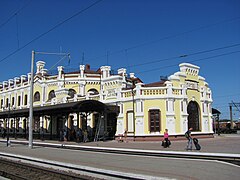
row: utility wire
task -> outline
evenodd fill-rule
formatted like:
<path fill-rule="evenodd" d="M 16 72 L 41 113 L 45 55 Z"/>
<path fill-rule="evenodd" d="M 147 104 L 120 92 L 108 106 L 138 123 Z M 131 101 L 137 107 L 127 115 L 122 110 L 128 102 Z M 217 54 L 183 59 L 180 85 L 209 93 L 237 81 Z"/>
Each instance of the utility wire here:
<path fill-rule="evenodd" d="M 2 62 L 13 55 L 27 46 L 32 43 L 49 33 L 55 29 L 59 27 L 68 21 L 77 16 L 81 14 L 89 9 L 102 1 L 104 0 L 99 0 L 97 1 L 96 1 L 87 7 L 81 10 L 68 18 L 67 18 L 61 22 L 57 24 L 45 32 L 41 34 L 24 45 L 20 47 L 16 50 L 9 54 L 7 56 L 0 60 L 0 62 Z"/>
<path fill-rule="evenodd" d="M 238 44 L 233 44 L 225 46 L 212 49 L 200 51 L 187 54 L 182 54 L 184 55 L 177 56 L 161 59 L 156 60 L 147 62 L 146 63 L 142 63 L 136 64 L 125 66 L 125 68 L 129 68 L 141 66 L 157 63 L 165 61 L 173 60 L 181 58 L 190 57 L 188 56 L 193 56 L 206 53 L 212 52 L 225 49 L 240 46 L 240 43 L 236 43 Z M 126 54 L 126 58 L 128 61 L 127 51 L 127 49 L 125 53 Z M 76 64 L 71 64 L 74 65 Z"/>
<path fill-rule="evenodd" d="M 114 51 L 114 52 L 108 54 L 109 56 L 112 55 L 120 53 L 124 53 L 124 52 L 138 48 L 144 46 L 151 44 L 157 43 L 161 41 L 166 40 L 173 38 L 190 33 L 204 29 L 214 26 L 218 25 L 219 24 L 225 23 L 233 21 L 240 19 L 240 17 L 236 17 L 232 18 L 224 20 L 211 24 L 201 26 L 187 31 L 182 32 L 172 35 L 167 36 L 159 39 L 143 43 L 130 47 Z M 88 59 L 88 60 L 92 60 L 106 57 L 106 55 L 101 55 L 103 56 L 100 56 Z"/>
<path fill-rule="evenodd" d="M 19 50 L 19 29 L 18 18 L 18 14 L 16 14 L 16 29 L 17 43 L 17 47 Z"/>
<path fill-rule="evenodd" d="M 14 13 L 3 23 L 0 25 L 0 29 L 5 25 L 18 14 L 25 8 L 29 5 L 32 0 L 29 0 L 26 4 Z"/>
<path fill-rule="evenodd" d="M 238 53 L 240 52 L 240 49 L 239 51 L 235 51 L 221 54 L 213 56 L 208 57 L 195 60 L 189 61 L 187 62 L 191 63 L 194 62 L 207 60 L 219 57 L 233 54 Z M 161 67 L 148 70 L 144 71 L 136 72 L 140 74 L 143 73 L 149 72 L 152 71 L 150 72 L 154 71 L 167 68 L 176 66 L 179 64 L 171 64 L 173 65 L 169 65 Z"/>
<path fill-rule="evenodd" d="M 196 52 L 188 54 L 180 55 L 181 56 L 176 56 L 168 58 L 161 59 L 147 62 L 146 63 L 142 63 L 126 66 L 126 68 L 136 67 L 146 65 L 157 63 L 165 61 L 173 60 L 181 58 L 183 58 L 196 55 L 207 53 L 211 52 L 225 49 L 235 47 L 240 46 L 240 43 L 236 43 L 238 44 L 234 44 L 222 47 L 212 49 L 201 51 Z"/>
<path fill-rule="evenodd" d="M 67 57 L 70 59 L 69 56 L 69 54 L 66 55 L 62 57 L 62 58 L 51 67 L 50 68 L 48 71 L 50 71 L 57 65 Z"/>

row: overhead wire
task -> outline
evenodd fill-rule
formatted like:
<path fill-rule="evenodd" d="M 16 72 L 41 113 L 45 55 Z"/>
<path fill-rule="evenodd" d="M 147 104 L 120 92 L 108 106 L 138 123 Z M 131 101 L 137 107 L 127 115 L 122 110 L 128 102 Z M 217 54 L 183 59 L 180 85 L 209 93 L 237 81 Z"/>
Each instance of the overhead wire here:
<path fill-rule="evenodd" d="M 0 25 L 0 29 L 4 26 L 12 19 L 18 14 L 25 8 L 29 5 L 32 0 L 30 0 L 24 5 L 22 6 L 24 7 L 22 7 L 15 12 L 8 18 L 7 19 L 7 20 Z"/>
<path fill-rule="evenodd" d="M 240 43 L 236 43 L 238 44 L 232 44 L 227 46 L 221 47 L 216 48 L 202 51 L 194 52 L 195 53 L 184 54 L 179 56 L 175 56 L 173 57 L 167 58 L 151 61 L 145 63 L 141 63 L 132 65 L 126 66 L 126 68 L 132 67 L 136 67 L 146 65 L 152 64 L 165 61 L 173 60 L 181 58 L 183 58 L 196 55 L 207 53 L 211 52 L 225 49 L 230 48 L 231 48 L 235 47 L 240 46 Z"/>
<path fill-rule="evenodd" d="M 144 63 L 134 64 L 126 66 L 125 67 L 125 68 L 129 68 L 142 66 L 156 63 L 172 60 L 175 60 L 181 58 L 185 58 L 191 56 L 199 55 L 201 54 L 208 53 L 220 50 L 236 47 L 240 46 L 240 43 L 235 43 L 237 44 L 233 44 L 225 46 L 215 48 L 206 50 L 199 51 L 187 54 L 180 55 L 167 58 L 159 59 L 151 61 L 149 61 Z M 127 61 L 128 59 L 127 53 L 126 52 L 126 56 L 125 54 Z M 74 65 L 73 63 L 72 65 Z"/>
<path fill-rule="evenodd" d="M 19 50 L 19 43 L 20 45 L 19 38 L 19 25 L 18 20 L 18 16 L 16 13 L 16 29 L 17 43 L 17 47 Z"/>
<path fill-rule="evenodd" d="M 218 25 L 219 24 L 225 23 L 233 21 L 238 20 L 240 19 L 240 15 L 239 17 L 235 17 L 233 18 L 227 19 L 210 24 L 201 26 L 193 29 L 178 33 L 171 35 L 169 35 L 165 37 L 159 38 L 161 39 L 154 40 L 147 42 L 141 43 L 134 46 L 129 47 L 114 51 L 115 52 L 109 52 L 108 56 L 116 54 L 121 53 L 126 53 L 126 51 L 132 50 L 137 48 L 151 44 L 161 42 L 159 41 L 167 40 L 172 38 L 176 38 L 176 37 L 190 33 L 207 28 Z M 102 55 L 100 56 L 87 59 L 88 60 L 92 60 L 102 58 L 107 56 L 108 55 Z"/>
<path fill-rule="evenodd" d="M 240 50 L 236 51 L 234 51 L 226 53 L 221 54 L 208 57 L 195 60 L 189 61 L 187 62 L 191 63 L 194 62 L 207 60 L 212 59 L 219 57 L 233 54 L 238 53 L 240 52 Z M 164 67 L 155 68 L 143 71 L 142 71 L 136 72 L 140 74 L 142 73 L 151 72 L 149 71 L 154 71 L 167 68 L 176 66 L 179 64 L 171 64 L 173 65 L 162 66 Z"/>
<path fill-rule="evenodd" d="M 96 1 L 85 8 L 81 10 L 69 17 L 59 23 L 55 25 L 51 28 L 45 32 L 39 35 L 24 45 L 20 47 L 16 50 L 9 54 L 5 57 L 0 60 L 0 62 L 2 62 L 6 60 L 8 58 L 15 54 L 19 51 L 26 47 L 27 46 L 32 43 L 49 33 L 55 29 L 59 27 L 68 21 L 77 16 L 81 14 L 86 11 L 92 7 L 96 5 L 102 1 L 104 0 L 98 0 Z"/>

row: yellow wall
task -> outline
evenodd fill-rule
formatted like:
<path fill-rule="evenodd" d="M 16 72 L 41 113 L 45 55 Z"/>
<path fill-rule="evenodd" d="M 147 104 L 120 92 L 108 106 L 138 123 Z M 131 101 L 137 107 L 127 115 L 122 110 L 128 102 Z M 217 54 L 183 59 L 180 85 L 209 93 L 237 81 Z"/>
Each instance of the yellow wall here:
<path fill-rule="evenodd" d="M 166 128 L 166 119 L 165 121 L 166 113 L 166 101 L 164 100 L 148 100 L 144 101 L 144 123 L 145 121 L 144 133 L 148 134 L 150 133 L 149 128 L 149 120 L 148 113 L 150 109 L 159 109 L 161 113 L 161 129 L 160 133 L 163 133 L 164 131 L 165 126 Z"/>
<path fill-rule="evenodd" d="M 181 128 L 180 123 L 181 117 L 180 113 L 181 115 L 181 101 L 179 100 L 175 100 L 174 106 L 175 118 L 176 118 L 175 121 L 175 127 L 176 133 L 181 132 Z"/>

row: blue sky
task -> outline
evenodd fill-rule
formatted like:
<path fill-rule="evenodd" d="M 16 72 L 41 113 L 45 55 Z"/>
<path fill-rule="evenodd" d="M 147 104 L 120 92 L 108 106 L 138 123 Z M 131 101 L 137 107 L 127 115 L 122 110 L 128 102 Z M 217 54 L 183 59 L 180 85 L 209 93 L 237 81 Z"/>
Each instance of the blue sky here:
<path fill-rule="evenodd" d="M 97 3 L 83 12 L 65 22 L 64 21 L 97 1 L 90 0 L 0 0 L 0 82 L 30 72 L 31 51 L 60 52 L 70 53 L 71 57 L 70 65 L 66 60 L 57 65 L 63 65 L 67 68 L 77 69 L 80 64 L 89 64 L 96 69 L 103 65 L 111 65 L 113 70 L 126 66 L 128 73 L 133 72 L 146 83 L 159 81 L 160 76 L 168 76 L 179 70 L 178 64 L 185 62 L 190 62 L 200 67 L 200 75 L 206 78 L 213 93 L 213 107 L 219 109 L 222 113 L 221 118 L 230 118 L 228 104 L 232 101 L 240 103 L 240 0 L 180 0 L 170 0 L 166 1 L 160 0 L 104 0 Z M 44 60 L 48 69 L 54 65 L 60 58 L 59 56 L 36 55 L 36 60 Z M 235 108 L 234 119 L 239 119 L 240 113 Z M 60 22 L 64 22 L 59 26 L 55 28 Z M 184 55 L 188 56 L 179 58 Z"/>

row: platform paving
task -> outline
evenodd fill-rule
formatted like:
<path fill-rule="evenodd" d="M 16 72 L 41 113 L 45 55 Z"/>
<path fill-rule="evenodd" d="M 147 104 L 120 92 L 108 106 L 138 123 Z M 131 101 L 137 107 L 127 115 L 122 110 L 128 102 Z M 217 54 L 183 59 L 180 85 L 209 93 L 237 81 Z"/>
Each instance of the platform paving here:
<path fill-rule="evenodd" d="M 39 142 L 50 143 L 68 145 L 79 145 L 83 146 L 102 147 L 118 148 L 131 149 L 152 150 L 169 151 L 186 151 L 185 149 L 187 144 L 187 140 L 171 141 L 171 145 L 170 148 L 164 148 L 161 146 L 161 142 L 153 141 L 154 142 L 144 141 L 137 141 L 119 142 L 115 141 L 117 140 L 105 141 L 90 142 L 84 143 L 79 143 L 68 141 L 61 141 L 43 140 L 45 141 L 38 140 L 34 140 L 34 142 Z M 201 145 L 201 149 L 202 150 L 198 151 L 193 148 L 192 152 L 198 152 L 219 153 L 240 154 L 240 134 L 223 134 L 219 136 L 217 135 L 212 138 L 199 139 L 199 144 Z M 26 141 L 26 139 L 10 139 L 10 141 L 15 141 L 13 140 L 22 141 Z M 1 139 L 1 141 L 3 144 L 5 139 Z"/>
<path fill-rule="evenodd" d="M 130 156 L 126 154 L 121 154 L 103 153 L 98 157 L 96 152 L 93 153 L 89 151 L 80 151 L 58 148 L 46 148 L 34 145 L 32 150 L 27 146 L 28 141 L 25 139 L 10 139 L 12 142 L 10 147 L 6 147 L 6 139 L 0 139 L 0 152 L 13 154 L 17 156 L 23 156 L 42 159 L 43 161 L 47 160 L 70 164 L 74 166 L 76 165 L 80 166 L 97 168 L 100 172 L 105 171 L 113 171 L 121 173 L 129 173 L 133 176 L 140 175 L 151 176 L 162 179 L 204 179 L 208 180 L 217 179 L 221 180 L 228 179 L 239 179 L 239 165 L 231 164 L 218 161 L 211 161 L 203 159 L 173 158 L 168 157 L 164 158 L 160 157 Z M 169 154 L 173 153 L 180 154 L 195 154 L 199 155 L 208 154 L 224 154 L 224 156 L 229 157 L 233 156 L 238 158 L 240 155 L 240 135 L 236 134 L 237 135 L 225 135 L 215 136 L 214 138 L 202 139 L 198 139 L 202 147 L 201 151 L 193 150 L 191 153 L 185 150 L 187 142 L 187 140 L 172 141 L 172 144 L 170 148 L 164 148 L 161 146 L 161 142 L 143 142 L 131 141 L 127 142 L 107 141 L 91 142 L 83 143 L 69 142 L 51 141 L 47 140 L 43 141 L 37 140 L 33 142 L 62 145 L 86 146 L 86 148 L 91 147 L 106 148 L 125 149 L 148 152 L 147 151 L 160 153 L 165 152 Z M 24 142 L 27 144 L 26 145 L 16 144 L 17 141 Z M 219 178 L 218 174 L 222 174 Z M 151 178 L 143 178 L 146 179 L 153 179 Z"/>

